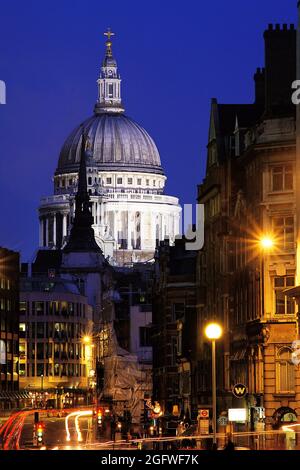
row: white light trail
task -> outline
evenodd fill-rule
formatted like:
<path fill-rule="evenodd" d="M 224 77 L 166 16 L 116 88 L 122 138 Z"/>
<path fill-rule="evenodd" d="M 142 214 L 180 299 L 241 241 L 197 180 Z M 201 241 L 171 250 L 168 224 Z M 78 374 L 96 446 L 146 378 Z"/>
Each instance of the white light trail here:
<path fill-rule="evenodd" d="M 83 417 L 84 416 L 91 416 L 93 412 L 92 410 L 85 410 L 87 411 L 82 411 L 78 412 L 76 417 L 75 420 L 75 426 L 77 434 L 78 440 L 78 442 L 82 442 L 82 434 L 80 430 L 79 422 L 79 418 Z"/>
<path fill-rule="evenodd" d="M 282 426 L 282 431 L 287 432 L 293 432 L 293 428 L 300 426 L 299 422 L 298 424 L 286 425 Z"/>
<path fill-rule="evenodd" d="M 71 439 L 70 431 L 69 426 L 69 420 L 71 417 L 75 417 L 75 426 L 77 434 L 78 440 L 78 441 L 82 441 L 82 437 L 79 424 L 79 418 L 82 416 L 90 416 L 94 413 L 93 412 L 92 410 L 87 410 L 83 411 L 75 411 L 67 415 L 65 419 L 66 439 L 69 442 Z"/>

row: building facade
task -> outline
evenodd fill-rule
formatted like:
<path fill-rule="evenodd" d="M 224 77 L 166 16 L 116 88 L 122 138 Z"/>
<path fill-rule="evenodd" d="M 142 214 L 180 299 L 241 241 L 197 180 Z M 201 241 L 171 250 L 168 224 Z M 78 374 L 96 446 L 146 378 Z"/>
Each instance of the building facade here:
<path fill-rule="evenodd" d="M 35 395 L 41 392 L 47 392 L 47 400 L 42 397 L 45 402 L 56 399 L 59 391 L 62 402 L 71 405 L 84 400 L 90 387 L 89 378 L 94 365 L 88 350 L 90 346 L 84 343 L 83 338 L 92 331 L 92 307 L 88 304 L 86 296 L 79 289 L 75 283 L 65 281 L 60 278 L 51 278 L 35 276 L 21 278 L 20 315 L 20 388 L 31 392 Z"/>
<path fill-rule="evenodd" d="M 0 409 L 10 408 L 17 406 L 21 397 L 18 392 L 19 388 L 19 292 L 19 254 L 6 248 L 0 247 Z"/>
<path fill-rule="evenodd" d="M 297 310 L 293 296 L 287 291 L 299 283 L 299 212 L 298 153 L 296 149 L 296 135 L 300 133 L 300 128 L 296 124 L 296 110 L 291 100 L 291 84 L 296 76 L 296 29 L 292 26 L 270 25 L 264 34 L 265 44 L 265 68 L 256 70 L 255 78 L 256 95 L 254 104 L 244 105 L 224 105 L 212 100 L 206 176 L 198 191 L 198 202 L 205 205 L 205 245 L 198 257 L 198 282 L 199 286 L 198 313 L 203 329 L 206 321 L 217 320 L 223 325 L 224 333 L 222 340 L 218 342 L 218 415 L 235 406 L 247 408 L 246 428 L 254 430 L 261 421 L 265 430 L 278 429 L 283 422 L 297 420 L 300 410 L 300 374 L 292 359 L 293 341 L 298 339 L 298 325 Z M 200 403 L 210 406 L 210 375 L 207 366 L 210 353 L 209 346 L 203 337 L 199 373 L 203 378 L 199 396 Z M 231 390 L 236 383 L 245 384 L 248 392 L 244 399 L 235 399 Z"/>
<path fill-rule="evenodd" d="M 175 245 L 171 247 L 168 241 L 161 242 L 156 253 L 156 268 L 153 286 L 153 324 L 152 331 L 153 353 L 153 399 L 159 403 L 163 411 L 162 424 L 163 432 L 170 435 L 175 433 L 180 420 L 190 422 L 197 417 L 197 397 L 195 393 L 197 362 L 199 347 L 198 322 L 196 304 L 196 267 L 197 253 L 193 251 L 187 251 L 185 247 L 185 239 L 175 241 Z"/>
<path fill-rule="evenodd" d="M 177 198 L 164 194 L 166 177 L 162 168 L 158 150 L 153 140 L 143 128 L 125 114 L 121 98 L 121 80 L 118 70 L 117 63 L 112 54 L 112 32 L 107 32 L 106 51 L 98 81 L 98 97 L 93 116 L 83 122 L 88 141 L 87 180 L 91 203 L 95 237 L 105 256 L 109 258 L 111 263 L 123 265 L 127 263 L 147 260 L 153 257 L 156 241 L 169 237 L 172 241 L 179 232 L 181 210 Z M 40 248 L 60 248 L 64 246 L 70 231 L 75 212 L 75 198 L 78 182 L 78 172 L 82 134 L 80 125 L 68 137 L 62 148 L 54 178 L 54 195 L 43 198 L 39 209 L 40 231 Z"/>

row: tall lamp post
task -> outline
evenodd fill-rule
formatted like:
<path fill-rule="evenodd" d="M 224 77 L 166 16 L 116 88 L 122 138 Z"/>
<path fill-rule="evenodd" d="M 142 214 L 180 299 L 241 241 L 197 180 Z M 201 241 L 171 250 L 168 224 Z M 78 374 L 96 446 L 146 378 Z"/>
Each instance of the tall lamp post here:
<path fill-rule="evenodd" d="M 264 264 L 265 254 L 271 251 L 274 247 L 274 238 L 268 235 L 264 235 L 260 240 L 259 245 L 260 243 L 261 253 L 261 315 L 263 319 L 264 317 L 265 306 L 264 295 L 265 286 L 264 281 L 265 273 Z"/>
<path fill-rule="evenodd" d="M 44 389 L 43 385 L 44 375 L 42 374 L 40 375 L 41 379 L 41 394 L 42 406 L 44 406 Z"/>
<path fill-rule="evenodd" d="M 212 341 L 212 403 L 212 407 L 213 415 L 212 413 L 213 431 L 213 441 L 214 447 L 217 443 L 216 433 L 217 429 L 217 421 L 216 398 L 216 393 L 217 395 L 216 384 L 216 340 L 221 338 L 222 334 L 222 327 L 217 323 L 211 323 L 206 326 L 205 330 L 205 334 L 208 339 Z"/>

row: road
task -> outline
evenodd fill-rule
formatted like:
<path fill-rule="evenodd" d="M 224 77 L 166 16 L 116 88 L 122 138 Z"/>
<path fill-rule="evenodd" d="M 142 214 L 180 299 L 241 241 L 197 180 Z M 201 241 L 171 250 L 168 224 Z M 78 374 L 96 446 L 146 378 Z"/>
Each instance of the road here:
<path fill-rule="evenodd" d="M 188 441 L 187 437 L 155 437 L 128 442 L 120 437 L 120 433 L 116 433 L 116 441 L 111 440 L 110 418 L 104 421 L 100 431 L 97 427 L 97 422 L 92 409 L 77 409 L 65 410 L 65 417 L 50 415 L 44 410 L 39 410 L 39 420 L 43 422 L 43 441 L 38 448 L 33 442 L 34 414 L 37 410 L 20 411 L 12 414 L 0 428 L 0 449 L 7 450 L 82 450 L 128 449 L 134 450 L 141 446 L 145 449 L 164 449 L 173 448 L 173 444 L 182 448 L 181 441 Z M 274 431 L 260 432 L 259 448 L 269 450 L 298 448 L 300 439 L 298 439 L 298 447 L 295 441 L 286 439 L 290 436 L 295 439 L 296 434 L 300 434 L 300 424 L 284 425 L 282 430 Z M 245 442 L 238 445 L 251 445 L 257 432 L 234 433 L 234 442 Z M 211 439 L 211 436 L 192 436 L 198 438 L 199 443 L 205 439 Z M 218 434 L 219 443 L 224 440 L 225 434 Z"/>
<path fill-rule="evenodd" d="M 19 450 L 26 449 L 30 450 L 34 449 L 38 450 L 74 450 L 124 448 L 126 441 L 121 442 L 117 435 L 117 442 L 111 441 L 111 434 L 110 425 L 106 424 L 99 430 L 96 424 L 92 409 L 74 410 L 75 409 L 66 411 L 65 417 L 50 416 L 50 418 L 44 410 L 39 410 L 39 421 L 43 422 L 44 426 L 43 431 L 43 441 L 39 448 L 35 446 L 33 441 L 34 421 L 34 414 L 37 410 L 32 410 L 14 413 L 0 429 L 0 437 L 3 450 Z"/>

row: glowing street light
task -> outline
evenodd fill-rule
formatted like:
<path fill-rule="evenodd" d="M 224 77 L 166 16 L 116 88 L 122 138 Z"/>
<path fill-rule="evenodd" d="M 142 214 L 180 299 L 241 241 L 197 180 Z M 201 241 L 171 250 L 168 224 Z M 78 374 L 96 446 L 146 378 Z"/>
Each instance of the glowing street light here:
<path fill-rule="evenodd" d="M 91 336 L 85 335 L 83 338 L 83 342 L 86 344 L 90 344 L 92 339 Z"/>
<path fill-rule="evenodd" d="M 265 302 L 264 298 L 265 292 L 265 285 L 264 281 L 265 275 L 264 258 L 265 254 L 266 254 L 270 252 L 274 249 L 275 243 L 274 237 L 269 234 L 265 234 L 260 238 L 259 243 L 261 250 L 261 304 L 261 314 L 264 318 Z"/>
<path fill-rule="evenodd" d="M 267 235 L 265 236 L 263 236 L 260 240 L 260 247 L 264 250 L 271 250 L 274 246 L 274 240 L 271 236 Z"/>
<path fill-rule="evenodd" d="M 213 414 L 212 418 L 213 424 L 213 441 L 214 447 L 217 443 L 216 434 L 217 429 L 217 421 L 216 398 L 216 340 L 220 339 L 222 335 L 223 331 L 221 326 L 217 322 L 212 322 L 206 326 L 205 330 L 205 334 L 208 339 L 212 341 L 212 398 L 213 410 L 212 408 Z"/>
<path fill-rule="evenodd" d="M 205 329 L 205 334 L 207 338 L 211 340 L 215 340 L 219 339 L 222 335 L 222 327 L 217 323 L 211 323 L 207 325 Z"/>

